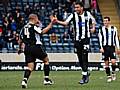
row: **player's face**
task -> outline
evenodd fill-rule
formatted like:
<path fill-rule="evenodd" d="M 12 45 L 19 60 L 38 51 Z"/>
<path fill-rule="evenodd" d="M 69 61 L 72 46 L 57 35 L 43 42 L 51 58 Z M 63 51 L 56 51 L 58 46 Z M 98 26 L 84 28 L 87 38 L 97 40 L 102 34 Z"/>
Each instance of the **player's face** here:
<path fill-rule="evenodd" d="M 79 4 L 75 4 L 75 8 L 74 6 L 76 12 L 79 14 L 83 12 L 83 6 L 82 8 Z"/>
<path fill-rule="evenodd" d="M 109 27 L 108 26 L 110 22 L 110 21 L 107 20 L 109 19 L 104 19 L 104 23 L 103 21 L 105 27 Z"/>

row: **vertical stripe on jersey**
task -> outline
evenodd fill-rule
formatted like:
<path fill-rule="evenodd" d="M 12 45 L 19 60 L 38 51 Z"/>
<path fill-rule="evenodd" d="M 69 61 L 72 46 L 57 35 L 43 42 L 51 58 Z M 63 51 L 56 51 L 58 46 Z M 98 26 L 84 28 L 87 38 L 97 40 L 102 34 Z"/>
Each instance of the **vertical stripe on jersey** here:
<path fill-rule="evenodd" d="M 106 32 L 106 45 L 108 45 L 108 38 L 109 40 L 108 30 L 109 29 L 105 28 Z"/>
<path fill-rule="evenodd" d="M 76 24 L 75 17 L 75 13 L 73 13 L 73 19 L 74 31 L 74 35 L 75 35 L 74 39 L 76 42 Z"/>
<path fill-rule="evenodd" d="M 77 16 L 79 17 L 79 23 L 78 21 L 79 27 L 79 41 L 81 39 L 82 33 L 82 20 L 81 16 Z M 77 31 L 76 33 L 78 33 Z"/>
<path fill-rule="evenodd" d="M 114 40 L 115 46 L 116 44 L 116 33 L 115 31 Z"/>
<path fill-rule="evenodd" d="M 102 29 L 102 27 L 100 27 L 100 31 L 102 38 L 102 46 L 104 42 L 104 37 Z"/>
<path fill-rule="evenodd" d="M 111 30 L 111 44 L 113 47 L 113 30 Z"/>
<path fill-rule="evenodd" d="M 85 37 L 86 37 L 89 35 L 87 34 L 88 30 L 87 23 L 88 21 L 85 16 Z"/>
<path fill-rule="evenodd" d="M 88 36 L 87 31 L 88 33 L 88 29 L 87 25 L 88 21 L 87 12 L 85 10 L 84 14 L 85 20 L 85 38 Z"/>
<path fill-rule="evenodd" d="M 76 37 L 75 35 L 76 39 L 76 40 L 80 40 L 79 37 L 79 30 L 80 32 L 79 27 L 79 18 L 77 13 L 75 13 L 75 20 L 76 30 L 75 34 L 76 32 Z"/>
<path fill-rule="evenodd" d="M 113 46 L 114 37 L 113 36 L 113 32 L 114 28 L 115 27 L 111 26 L 111 45 Z"/>

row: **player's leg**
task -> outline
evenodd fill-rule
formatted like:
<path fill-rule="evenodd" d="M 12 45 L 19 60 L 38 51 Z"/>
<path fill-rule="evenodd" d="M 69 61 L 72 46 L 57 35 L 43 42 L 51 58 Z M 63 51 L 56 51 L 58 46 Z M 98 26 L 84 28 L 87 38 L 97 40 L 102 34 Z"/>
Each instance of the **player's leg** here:
<path fill-rule="evenodd" d="M 43 59 L 44 65 L 44 83 L 45 85 L 49 85 L 53 84 L 53 81 L 50 79 L 49 78 L 50 69 L 49 65 L 49 61 L 48 57 L 46 57 Z"/>
<path fill-rule="evenodd" d="M 24 77 L 22 81 L 22 88 L 27 88 L 27 83 L 31 73 L 33 71 L 34 67 L 34 62 L 31 62 L 27 64 L 27 68 L 24 73 Z"/>
<path fill-rule="evenodd" d="M 104 48 L 104 53 L 102 53 L 102 60 L 104 60 L 105 66 L 105 70 L 107 78 L 107 82 L 111 82 L 112 81 L 110 69 L 109 64 L 110 56 L 111 50 L 110 52 L 110 47 L 106 46 L 102 48 Z"/>
<path fill-rule="evenodd" d="M 22 82 L 22 88 L 27 88 L 27 83 L 31 73 L 33 71 L 34 67 L 34 63 L 36 59 L 31 53 L 32 51 L 33 53 L 33 51 L 32 47 L 26 46 L 25 49 L 24 53 L 25 55 L 25 60 L 27 67 L 27 68 L 24 73 L 24 76 Z"/>
<path fill-rule="evenodd" d="M 82 42 L 77 41 L 76 43 L 75 41 L 75 47 L 77 51 L 76 50 L 79 61 L 79 63 L 82 69 L 82 79 L 78 82 L 81 84 L 88 83 L 89 79 L 88 70 L 88 51 L 84 50 L 84 47 Z"/>
<path fill-rule="evenodd" d="M 112 65 L 111 64 L 112 70 L 112 80 L 116 80 L 116 75 L 115 71 L 117 66 L 116 65 L 116 60 L 115 47 L 111 47 L 111 53 L 110 57 Z"/>
<path fill-rule="evenodd" d="M 112 80 L 116 80 L 116 72 L 115 74 L 116 66 L 116 59 L 111 59 L 112 67 L 111 65 L 112 69 Z"/>
<path fill-rule="evenodd" d="M 83 74 L 82 79 L 80 82 L 80 84 L 88 83 L 89 81 L 89 76 L 90 74 L 88 72 L 88 51 L 85 49 L 83 49 L 82 52 L 82 60 L 81 58 L 82 64 L 82 76 Z"/>
<path fill-rule="evenodd" d="M 36 57 L 41 60 L 43 61 L 44 65 L 44 84 L 46 85 L 50 85 L 54 83 L 49 79 L 50 68 L 49 65 L 49 61 L 47 53 L 46 53 L 41 45 L 37 45 L 36 51 L 37 53 L 36 54 L 37 56 Z"/>
<path fill-rule="evenodd" d="M 105 69 L 107 77 L 107 82 L 111 82 L 112 81 L 112 77 L 111 76 L 109 64 L 109 60 L 108 59 L 104 61 L 105 63 Z"/>

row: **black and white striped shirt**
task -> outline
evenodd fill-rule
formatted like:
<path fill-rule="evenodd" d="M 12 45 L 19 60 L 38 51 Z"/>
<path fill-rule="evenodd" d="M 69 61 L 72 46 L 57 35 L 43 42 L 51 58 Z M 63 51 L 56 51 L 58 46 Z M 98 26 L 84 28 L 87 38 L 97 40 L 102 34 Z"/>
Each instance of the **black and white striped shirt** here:
<path fill-rule="evenodd" d="M 41 27 L 37 27 L 37 26 L 33 24 L 27 23 L 23 28 L 20 33 L 20 36 L 22 40 L 25 44 L 42 44 L 40 35 L 42 32 L 41 28 L 42 29 Z"/>
<path fill-rule="evenodd" d="M 90 37 L 90 22 L 91 24 L 96 23 L 95 19 L 93 17 L 90 13 L 91 12 L 85 11 L 84 11 L 82 15 L 80 15 L 75 12 L 70 15 L 65 22 L 70 23 L 68 22 L 73 21 L 75 33 L 75 39 L 76 41 L 79 40 L 83 39 L 87 37 Z"/>
<path fill-rule="evenodd" d="M 117 34 L 117 28 L 114 26 L 110 26 L 107 28 L 104 26 L 100 28 L 99 31 L 99 37 L 100 47 L 102 48 L 104 46 L 116 46 L 119 50 L 119 42 Z"/>

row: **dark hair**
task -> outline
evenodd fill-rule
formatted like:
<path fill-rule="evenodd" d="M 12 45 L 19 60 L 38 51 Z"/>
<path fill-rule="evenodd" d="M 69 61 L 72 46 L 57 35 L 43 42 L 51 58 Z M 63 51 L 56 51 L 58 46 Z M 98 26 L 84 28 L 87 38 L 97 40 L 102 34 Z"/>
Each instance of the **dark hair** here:
<path fill-rule="evenodd" d="M 108 21 L 110 21 L 110 17 L 106 16 L 105 18 L 104 16 L 104 19 L 108 19 Z"/>
<path fill-rule="evenodd" d="M 84 7 L 84 6 L 83 2 L 78 2 L 80 1 L 74 3 L 77 4 L 78 4 L 82 7 Z"/>

